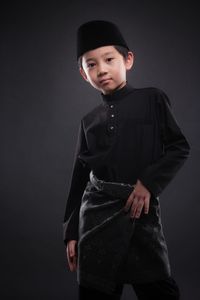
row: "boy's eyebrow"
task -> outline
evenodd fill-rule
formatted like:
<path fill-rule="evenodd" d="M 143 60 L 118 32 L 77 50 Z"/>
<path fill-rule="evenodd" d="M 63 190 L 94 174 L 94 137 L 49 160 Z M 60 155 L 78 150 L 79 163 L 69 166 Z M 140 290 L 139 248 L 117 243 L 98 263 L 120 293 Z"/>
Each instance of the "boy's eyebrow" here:
<path fill-rule="evenodd" d="M 113 54 L 113 51 L 110 51 L 105 53 L 101 56 L 104 56 L 109 54 Z M 89 60 L 94 60 L 96 59 L 91 57 L 87 59 L 86 60 L 87 63 Z"/>

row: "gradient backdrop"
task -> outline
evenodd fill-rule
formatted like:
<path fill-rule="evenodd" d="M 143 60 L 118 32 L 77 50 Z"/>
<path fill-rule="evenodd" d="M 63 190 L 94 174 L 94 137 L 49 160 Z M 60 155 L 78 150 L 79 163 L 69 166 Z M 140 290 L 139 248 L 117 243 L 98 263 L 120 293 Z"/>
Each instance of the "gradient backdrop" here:
<path fill-rule="evenodd" d="M 0 48 L 1 92 L 0 104 L 1 152 L 0 212 L 1 246 L 1 282 L 0 295 L 1 299 L 52 300 L 77 299 L 78 293 L 77 289 L 76 274 L 69 271 L 62 236 L 62 224 L 72 168 L 72 163 L 80 118 L 87 112 L 102 101 L 99 93 L 81 78 L 76 62 L 76 30 L 81 23 L 94 19 L 106 19 L 117 23 L 135 55 L 135 63 L 127 78 L 130 83 L 137 88 L 142 87 L 153 86 L 163 89 L 168 95 L 172 103 L 174 112 L 179 123 L 191 146 L 191 156 L 170 185 L 166 188 L 161 197 L 162 219 L 174 276 L 181 287 L 183 300 L 200 300 L 200 265 L 199 261 L 200 245 L 199 239 L 200 215 L 199 183 L 200 173 L 199 159 L 200 153 L 199 125 L 200 121 L 199 81 L 200 25 L 199 11 L 192 1 L 102 1 L 72 1 L 72 5 L 64 1 L 44 2 L 40 4 L 30 1 L 25 4 L 18 2 L 10 3 L 0 9 L 1 19 L 1 44 Z M 135 295 L 130 286 L 125 285 L 122 300 L 135 299 Z"/>

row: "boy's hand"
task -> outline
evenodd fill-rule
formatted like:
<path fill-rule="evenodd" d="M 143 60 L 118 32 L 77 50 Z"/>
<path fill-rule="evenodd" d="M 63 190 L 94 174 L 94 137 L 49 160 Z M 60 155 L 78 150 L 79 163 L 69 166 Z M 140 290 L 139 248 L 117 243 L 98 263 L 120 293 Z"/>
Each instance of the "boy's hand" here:
<path fill-rule="evenodd" d="M 124 209 L 127 212 L 131 206 L 131 211 L 130 213 L 132 218 L 137 217 L 135 218 L 139 218 L 143 208 L 144 206 L 144 213 L 147 214 L 148 214 L 149 210 L 149 206 L 150 198 L 151 194 L 141 182 L 140 180 L 137 180 L 137 182 L 133 191 L 129 196 Z"/>
<path fill-rule="evenodd" d="M 71 271 L 75 271 L 77 268 L 77 241 L 75 240 L 70 240 L 67 244 L 66 250 L 68 262 L 70 270 Z"/>

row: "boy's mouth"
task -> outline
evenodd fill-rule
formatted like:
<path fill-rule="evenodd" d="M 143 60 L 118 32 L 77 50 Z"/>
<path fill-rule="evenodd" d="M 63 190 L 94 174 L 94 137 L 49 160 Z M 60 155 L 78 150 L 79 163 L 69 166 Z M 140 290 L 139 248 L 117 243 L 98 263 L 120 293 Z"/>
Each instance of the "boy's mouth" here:
<path fill-rule="evenodd" d="M 100 84 L 103 84 L 108 82 L 112 79 L 108 78 L 106 79 L 104 79 L 100 80 Z"/>

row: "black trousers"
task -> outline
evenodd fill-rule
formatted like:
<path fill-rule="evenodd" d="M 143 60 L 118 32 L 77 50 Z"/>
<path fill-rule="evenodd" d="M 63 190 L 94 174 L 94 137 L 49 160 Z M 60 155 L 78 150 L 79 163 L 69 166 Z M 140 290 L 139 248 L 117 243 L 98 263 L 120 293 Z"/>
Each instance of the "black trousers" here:
<path fill-rule="evenodd" d="M 178 286 L 175 280 L 171 277 L 170 277 L 166 279 L 153 282 L 150 283 L 138 284 L 133 283 L 132 286 L 137 296 L 138 300 L 179 300 L 180 298 L 180 291 Z M 79 285 L 79 300 L 87 300 L 91 299 L 100 300 L 117 300 L 121 299 L 122 294 L 123 290 L 123 285 L 119 285 L 116 290 L 116 295 L 109 295 L 99 291 Z"/>

